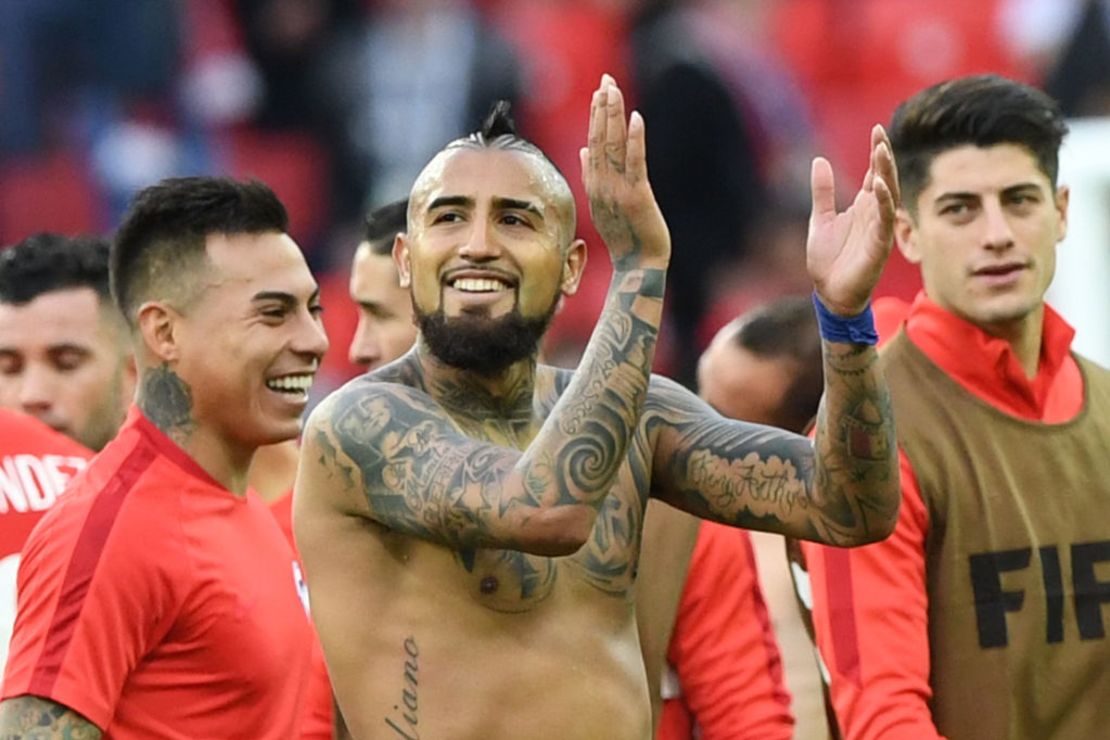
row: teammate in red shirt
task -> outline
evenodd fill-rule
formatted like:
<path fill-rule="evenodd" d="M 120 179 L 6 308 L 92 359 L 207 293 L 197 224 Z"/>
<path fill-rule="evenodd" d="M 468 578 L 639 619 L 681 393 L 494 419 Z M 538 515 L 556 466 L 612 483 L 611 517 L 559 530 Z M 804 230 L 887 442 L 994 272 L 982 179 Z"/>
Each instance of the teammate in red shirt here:
<path fill-rule="evenodd" d="M 8 409 L 0 408 L 0 667 L 5 662 L 16 611 L 16 576 L 21 550 L 30 531 L 48 509 L 53 506 L 72 477 L 84 468 L 92 452 L 68 437 L 51 429 L 33 417 Z"/>
<path fill-rule="evenodd" d="M 121 227 L 112 251 L 113 293 L 131 328 L 140 379 L 136 402 L 125 425 L 30 536 L 20 570 L 20 602 L 0 707 L 0 734 L 19 734 L 30 728 L 51 736 L 200 738 L 238 736 L 280 739 L 294 737 L 302 716 L 311 646 L 303 584 L 294 555 L 264 504 L 246 488 L 247 475 L 256 448 L 296 437 L 312 379 L 328 343 L 319 319 L 318 289 L 297 246 L 287 235 L 286 210 L 265 185 L 210 178 L 182 178 L 142 190 Z"/>
<path fill-rule="evenodd" d="M 1105 473 L 1110 401 L 1110 373 L 1070 351 L 1073 330 L 1043 302 L 1053 275 L 1057 245 L 1066 232 L 1068 188 L 1056 184 L 1058 150 L 1066 129 L 1057 106 L 1040 92 L 997 76 L 959 79 L 921 92 L 897 110 L 891 135 L 902 176 L 907 209 L 898 213 L 899 248 L 922 268 L 925 289 L 912 306 L 902 330 L 883 352 L 898 417 L 903 503 L 895 533 L 885 541 L 848 552 L 807 545 L 818 645 L 832 680 L 832 698 L 845 738 L 926 738 L 1095 737 L 1104 729 L 1110 650 L 1104 627 L 1106 580 L 1095 575 L 1110 556 L 1110 492 Z"/>

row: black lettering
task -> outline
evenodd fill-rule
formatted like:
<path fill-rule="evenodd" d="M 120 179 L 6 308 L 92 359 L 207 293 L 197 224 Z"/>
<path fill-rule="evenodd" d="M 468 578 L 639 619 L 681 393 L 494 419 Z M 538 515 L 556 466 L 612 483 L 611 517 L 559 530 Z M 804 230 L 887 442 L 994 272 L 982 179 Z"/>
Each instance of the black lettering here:
<path fill-rule="evenodd" d="M 1008 643 L 1008 634 L 1005 613 L 1020 610 L 1024 601 L 1024 591 L 1003 591 L 1000 576 L 1004 572 L 1024 569 L 1028 567 L 1031 557 L 1030 547 L 1006 551 L 982 553 L 969 556 L 970 573 L 976 609 L 979 643 L 982 648 L 1005 647 Z"/>
<path fill-rule="evenodd" d="M 1102 606 L 1110 602 L 1110 581 L 1098 581 L 1096 574 L 1095 563 L 1110 562 L 1110 540 L 1097 542 L 1073 544 L 1071 550 L 1075 610 L 1081 639 L 1086 640 L 1105 638 L 1105 629 L 1102 617 Z"/>
<path fill-rule="evenodd" d="M 1039 550 L 1042 567 L 1042 574 L 1046 599 L 1046 639 L 1049 644 L 1064 641 L 1064 621 L 1063 617 L 1064 595 L 1059 554 L 1057 546 L 1042 546 Z"/>

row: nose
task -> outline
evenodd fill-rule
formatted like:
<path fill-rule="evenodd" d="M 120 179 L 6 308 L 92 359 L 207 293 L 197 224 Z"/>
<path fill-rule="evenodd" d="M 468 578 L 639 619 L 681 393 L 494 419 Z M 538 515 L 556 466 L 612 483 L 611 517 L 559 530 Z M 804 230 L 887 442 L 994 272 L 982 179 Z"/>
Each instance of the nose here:
<path fill-rule="evenodd" d="M 374 366 L 380 359 L 382 355 L 380 344 L 372 327 L 365 317 L 360 317 L 354 336 L 349 347 L 348 355 L 349 361 L 353 364 L 370 368 Z"/>
<path fill-rule="evenodd" d="M 22 410 L 30 415 L 40 416 L 50 411 L 53 405 L 57 390 L 54 375 L 50 370 L 34 363 L 30 363 L 24 368 L 21 378 L 19 392 L 19 405 Z"/>
<path fill-rule="evenodd" d="M 307 355 L 319 360 L 326 352 L 329 347 L 329 341 L 321 319 L 311 314 L 306 311 L 304 313 L 304 320 L 300 322 L 293 344 L 292 349 L 299 354 Z"/>
<path fill-rule="evenodd" d="M 984 223 L 983 244 L 986 249 L 996 251 L 1004 250 L 1013 246 L 1013 231 L 1002 204 L 996 200 L 987 200 L 984 206 Z"/>
<path fill-rule="evenodd" d="M 501 256 L 501 248 L 494 229 L 490 228 L 488 219 L 479 217 L 474 220 L 465 241 L 459 250 L 459 256 L 477 262 L 491 261 Z"/>

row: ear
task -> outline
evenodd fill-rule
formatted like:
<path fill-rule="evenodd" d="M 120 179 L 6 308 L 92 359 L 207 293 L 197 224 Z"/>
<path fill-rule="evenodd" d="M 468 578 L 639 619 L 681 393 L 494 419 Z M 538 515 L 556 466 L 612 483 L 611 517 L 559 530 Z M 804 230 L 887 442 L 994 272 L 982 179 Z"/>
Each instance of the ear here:
<path fill-rule="evenodd" d="M 142 340 L 142 347 L 156 358 L 159 364 L 172 363 L 179 359 L 180 351 L 177 334 L 180 315 L 171 307 L 164 303 L 152 301 L 143 304 L 138 310 L 137 319 L 138 330 Z"/>
<path fill-rule="evenodd" d="M 1061 241 L 1066 237 L 1067 231 L 1067 223 L 1068 209 L 1070 197 L 1070 190 L 1066 185 L 1062 185 L 1057 188 L 1054 200 L 1058 216 L 1058 235 L 1057 242 Z"/>
<path fill-rule="evenodd" d="M 916 225 L 914 218 L 905 207 L 901 207 L 896 210 L 894 230 L 895 239 L 899 249 L 907 261 L 913 264 L 920 264 L 921 256 L 917 243 Z"/>
<path fill-rule="evenodd" d="M 562 294 L 566 296 L 574 295 L 577 291 L 582 277 L 587 260 L 587 249 L 585 241 L 581 239 L 576 239 L 568 247 L 564 256 L 564 262 L 560 289 Z"/>
<path fill-rule="evenodd" d="M 398 274 L 400 287 L 408 289 L 411 285 L 411 264 L 408 240 L 406 233 L 398 233 L 395 238 L 392 251 L 392 255 Z"/>

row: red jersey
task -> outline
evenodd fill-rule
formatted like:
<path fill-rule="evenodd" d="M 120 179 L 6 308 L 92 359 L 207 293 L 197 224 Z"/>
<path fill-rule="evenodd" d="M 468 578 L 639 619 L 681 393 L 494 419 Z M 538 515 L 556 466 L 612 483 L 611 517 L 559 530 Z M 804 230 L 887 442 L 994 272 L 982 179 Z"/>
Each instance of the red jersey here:
<path fill-rule="evenodd" d="M 16 576 L 20 558 L 19 554 L 31 530 L 48 509 L 52 507 L 71 478 L 84 468 L 92 452 L 67 436 L 52 429 L 33 417 L 12 410 L 0 408 L 0 671 L 4 665 L 16 610 Z"/>
<path fill-rule="evenodd" d="M 871 738 L 921 740 L 940 737 L 932 720 L 926 574 L 926 548 L 930 523 L 916 475 L 906 455 L 900 451 L 902 506 L 894 533 L 882 542 L 849 550 L 802 543 L 810 573 L 818 646 L 832 680 L 832 698 L 844 737 L 854 740 Z M 927 357 L 974 396 L 1016 418 L 1055 424 L 1074 418 L 1083 406 L 1082 375 L 1069 349 L 1075 331 L 1046 305 L 1040 365 L 1035 378 L 1027 379 L 1009 345 L 939 307 L 922 294 L 916 298 L 904 327 L 908 337 Z"/>
<path fill-rule="evenodd" d="M 680 696 L 664 679 L 664 704 L 656 739 L 661 740 L 684 740 L 696 736 L 707 740 L 746 737 L 790 739 L 793 735 L 794 722 L 790 709 L 790 696 L 785 687 L 780 654 L 760 587 L 750 535 L 746 531 L 703 520 L 700 525 L 668 651 L 668 667 L 677 680 Z"/>
<path fill-rule="evenodd" d="M 313 634 L 310 682 L 302 727 L 298 737 L 302 740 L 329 740 L 333 737 L 334 719 L 334 705 L 333 694 L 322 648 L 316 635 Z M 270 509 L 291 546 L 296 550 L 292 528 L 292 490 L 270 504 Z"/>
<path fill-rule="evenodd" d="M 42 520 L 29 537 L 19 571 L 19 605 L 2 697 L 41 696 L 79 713 L 102 730 L 106 738 L 173 738 L 183 740 L 236 736 L 287 740 L 294 736 L 306 693 L 312 635 L 298 584 L 301 568 L 264 503 L 255 495 L 235 496 L 212 478 L 134 407 L 119 434 L 74 481 L 65 497 Z"/>

